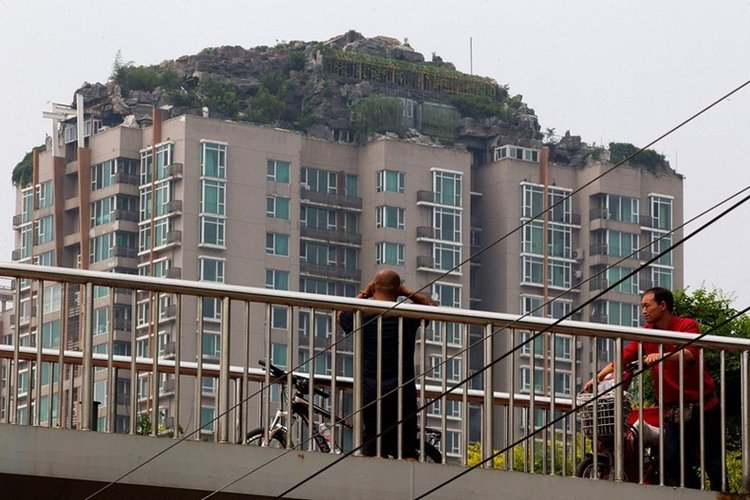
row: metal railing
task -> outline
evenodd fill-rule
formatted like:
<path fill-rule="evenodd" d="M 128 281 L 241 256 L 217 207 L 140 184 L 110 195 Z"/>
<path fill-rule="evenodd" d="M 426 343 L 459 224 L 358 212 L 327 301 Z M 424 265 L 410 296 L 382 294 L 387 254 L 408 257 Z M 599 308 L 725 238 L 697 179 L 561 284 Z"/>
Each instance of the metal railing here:
<path fill-rule="evenodd" d="M 622 369 L 620 358 L 623 341 L 648 341 L 677 347 L 694 339 L 696 335 L 439 307 L 427 307 L 401 303 L 392 311 L 393 303 L 219 284 L 7 263 L 0 265 L 0 277 L 31 280 L 33 286 L 15 291 L 14 312 L 28 301 L 42 303 L 24 324 L 17 313 L 0 347 L 4 423 L 181 437 L 239 444 L 254 427 L 267 425 L 274 408 L 279 408 L 278 391 L 268 390 L 275 380 L 256 363 L 261 358 L 310 377 L 310 400 L 314 387 L 327 386 L 332 394 L 326 409 L 355 423 L 351 436 L 338 431 L 346 450 L 361 446 L 361 394 L 355 381 L 362 368 L 360 326 L 379 313 L 422 320 L 416 342 L 416 383 L 421 430 L 432 426 L 442 430 L 442 462 L 467 465 L 474 448 L 489 467 L 572 476 L 603 439 L 595 430 L 584 433 L 575 413 L 575 393 L 603 367 L 588 365 L 588 359 L 598 360 L 599 339 L 614 339 L 616 373 Z M 724 470 L 730 457 L 740 460 L 745 490 L 750 473 L 748 368 L 750 340 L 706 335 L 694 344 L 701 352 L 718 351 L 722 361 L 717 378 L 722 401 L 739 401 L 730 416 L 722 403 L 722 418 L 741 419 L 739 442 L 721 442 Z M 624 475 L 622 434 L 626 423 L 621 392 L 614 393 L 614 419 L 613 478 L 639 480 Z M 148 317 L 148 329 L 131 320 L 130 340 L 111 334 L 98 325 L 114 325 L 114 306 L 131 305 L 133 315 Z M 346 337 L 334 321 L 337 310 L 356 310 L 353 337 Z M 726 387 L 725 359 L 737 360 L 742 388 Z M 80 292 L 80 309 L 70 318 L 65 305 Z M 305 449 L 314 449 L 299 429 L 293 441 Z M 161 301 L 168 297 L 173 316 L 159 315 Z M 58 284 L 60 301 L 44 299 Z M 641 386 L 633 407 L 645 407 Z M 403 373 L 399 382 L 409 383 L 409 374 Z M 594 457 L 593 470 L 602 465 Z"/>

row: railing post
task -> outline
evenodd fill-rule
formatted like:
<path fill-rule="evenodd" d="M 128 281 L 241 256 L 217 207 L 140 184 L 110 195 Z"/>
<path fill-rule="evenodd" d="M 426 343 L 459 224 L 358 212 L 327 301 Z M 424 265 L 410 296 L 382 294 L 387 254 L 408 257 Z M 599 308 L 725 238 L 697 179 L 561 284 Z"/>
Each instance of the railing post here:
<path fill-rule="evenodd" d="M 614 456 L 615 474 L 615 481 L 624 481 L 624 448 L 623 423 L 624 419 L 623 410 L 623 390 L 621 386 L 622 380 L 622 347 L 623 342 L 621 337 L 615 338 L 615 356 L 614 360 L 615 366 L 615 377 L 614 400 L 615 404 L 614 411 L 614 440 L 615 452 Z"/>
<path fill-rule="evenodd" d="M 362 315 L 361 311 L 355 311 L 354 315 L 353 336 L 354 334 L 353 345 L 354 352 L 353 369 L 354 373 L 353 388 L 353 448 L 358 450 L 354 455 L 362 455 L 362 424 L 363 420 L 361 411 L 362 407 L 363 360 L 362 323 Z"/>
<path fill-rule="evenodd" d="M 482 460 L 488 460 L 484 465 L 485 468 L 493 468 L 493 462 L 489 458 L 493 453 L 493 397 L 494 393 L 493 386 L 493 370 L 491 365 L 493 358 L 493 351 L 492 347 L 493 331 L 491 324 L 485 325 L 484 349 L 484 410 L 483 414 L 484 418 L 484 428 L 482 434 Z"/>
<path fill-rule="evenodd" d="M 741 358 L 741 383 L 742 433 L 742 484 L 745 493 L 750 493 L 750 390 L 750 351 L 742 351 Z"/>
<path fill-rule="evenodd" d="M 219 411 L 218 420 L 219 442 L 225 443 L 229 441 L 229 416 L 228 412 L 230 395 L 231 391 L 229 374 L 230 362 L 230 319 L 231 301 L 229 297 L 222 297 L 221 346 L 219 376 Z"/>
<path fill-rule="evenodd" d="M 82 361 L 81 392 L 81 417 L 79 420 L 79 425 L 82 430 L 91 430 L 91 421 L 93 409 L 93 382 L 92 355 L 93 350 L 92 345 L 93 340 L 92 336 L 93 332 L 93 284 L 88 281 L 85 285 L 84 301 L 85 307 L 84 323 L 82 343 L 82 353 L 83 357 Z"/>

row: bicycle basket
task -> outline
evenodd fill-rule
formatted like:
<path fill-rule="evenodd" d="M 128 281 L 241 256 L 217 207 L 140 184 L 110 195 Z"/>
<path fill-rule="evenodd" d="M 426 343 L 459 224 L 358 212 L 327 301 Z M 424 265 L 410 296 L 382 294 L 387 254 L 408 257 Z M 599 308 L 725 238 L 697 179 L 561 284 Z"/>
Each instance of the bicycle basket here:
<path fill-rule="evenodd" d="M 594 412 L 596 407 L 597 438 L 614 436 L 615 427 L 615 396 L 614 392 L 609 392 L 592 402 L 593 394 L 589 393 L 579 393 L 576 398 L 577 406 L 579 406 L 578 417 L 581 423 L 582 434 L 589 439 L 593 436 L 594 418 Z M 631 410 L 632 404 L 631 396 L 627 392 L 623 392 L 623 406 L 622 419 L 624 424 Z"/>

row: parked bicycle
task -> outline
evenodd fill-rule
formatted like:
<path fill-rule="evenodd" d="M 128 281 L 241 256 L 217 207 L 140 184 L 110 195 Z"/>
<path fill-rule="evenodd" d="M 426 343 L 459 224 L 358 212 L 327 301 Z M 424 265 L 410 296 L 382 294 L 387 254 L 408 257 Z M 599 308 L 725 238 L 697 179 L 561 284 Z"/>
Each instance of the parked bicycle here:
<path fill-rule="evenodd" d="M 289 430 L 299 419 L 307 431 L 302 435 L 310 435 L 309 429 L 313 429 L 311 437 L 319 451 L 329 454 L 332 446 L 335 453 L 341 453 L 342 449 L 334 437 L 337 428 L 352 429 L 352 424 L 348 421 L 337 416 L 332 426 L 326 422 L 332 422 L 331 412 L 312 402 L 313 413 L 321 417 L 320 421 L 311 425 L 308 413 L 310 403 L 305 397 L 309 392 L 309 379 L 293 373 L 292 378 L 294 389 L 291 408 L 292 412 L 292 419 L 291 424 L 287 424 L 288 416 L 286 401 L 286 388 L 287 374 L 284 370 L 269 363 L 267 368 L 272 378 L 277 379 L 281 387 L 281 404 L 268 427 L 259 427 L 248 432 L 246 439 L 248 445 L 286 448 L 290 438 Z M 442 433 L 439 429 L 426 428 L 423 434 L 425 439 L 424 447 L 426 460 L 438 463 L 442 463 L 442 455 L 438 448 Z M 319 388 L 313 388 L 314 393 L 324 399 L 328 398 L 330 394 Z M 420 436 L 417 437 L 417 452 L 419 452 Z M 259 360 L 260 366 L 266 366 L 265 361 Z M 289 446 L 293 449 L 296 445 L 292 442 Z M 266 439 L 266 430 L 269 434 Z"/>

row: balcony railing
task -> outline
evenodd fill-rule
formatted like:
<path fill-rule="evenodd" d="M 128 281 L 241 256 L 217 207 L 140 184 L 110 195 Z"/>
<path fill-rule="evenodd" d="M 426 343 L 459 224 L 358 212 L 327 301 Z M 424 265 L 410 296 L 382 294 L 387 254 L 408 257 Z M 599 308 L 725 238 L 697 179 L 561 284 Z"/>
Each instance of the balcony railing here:
<path fill-rule="evenodd" d="M 201 325 L 194 314 L 180 314 L 173 323 L 160 322 L 142 336 L 159 346 L 157 335 L 174 334 L 174 360 L 98 352 L 90 341 L 92 324 L 88 321 L 69 321 L 58 342 L 68 347 L 64 352 L 55 346 L 40 349 L 10 334 L 11 344 L 0 344 L 1 366 L 58 364 L 61 377 L 46 384 L 21 385 L 21 377 L 8 377 L 0 389 L 8 406 L 1 422 L 59 429 L 90 430 L 97 417 L 102 423 L 100 430 L 113 431 L 120 416 L 148 413 L 152 422 L 161 422 L 159 410 L 170 407 L 170 426 L 185 427 L 187 439 L 201 440 L 194 418 L 207 403 L 215 407 L 212 438 L 221 443 L 244 442 L 247 430 L 269 422 L 276 409 L 285 409 L 269 397 L 265 371 L 256 364 L 257 359 L 271 362 L 269 345 L 286 353 L 287 368 L 300 372 L 310 365 L 308 356 L 300 356 L 300 349 L 315 343 L 312 327 L 333 332 L 335 311 L 350 310 L 426 319 L 432 325 L 449 323 L 459 325 L 463 331 L 483 332 L 475 340 L 476 345 L 493 347 L 479 360 L 469 356 L 469 350 L 454 351 L 425 341 L 429 332 L 418 330 L 417 358 L 439 360 L 440 353 L 457 352 L 446 364 L 432 365 L 429 375 L 418 366 L 416 376 L 419 405 L 427 407 L 436 400 L 460 409 L 461 419 L 439 419 L 442 435 L 481 436 L 480 455 L 489 459 L 495 450 L 506 450 L 501 468 L 553 475 L 570 475 L 602 436 L 583 436 L 575 414 L 575 394 L 606 361 L 592 367 L 594 340 L 613 339 L 615 371 L 622 371 L 621 348 L 625 342 L 647 340 L 674 349 L 687 343 L 703 352 L 716 351 L 738 362 L 719 366 L 718 380 L 750 380 L 750 339 L 585 323 L 445 307 L 434 308 L 406 303 L 393 303 L 184 280 L 176 285 L 157 278 L 9 263 L 0 264 L 0 277 L 30 280 L 47 283 L 61 283 L 83 288 L 81 311 L 93 311 L 93 286 L 130 290 L 158 296 L 170 295 L 182 312 L 198 311 L 203 298 L 214 298 L 224 313 L 210 331 L 204 323 L 200 342 L 185 340 Z M 361 335 L 354 334 L 349 365 L 337 364 L 334 371 L 324 362 L 331 353 L 324 349 L 313 364 L 318 368 L 311 385 L 337 392 L 328 401 L 330 413 L 343 416 L 353 424 L 352 447 L 361 446 L 361 402 L 351 394 L 359 380 L 343 373 L 362 373 Z M 750 430 L 745 424 L 736 426 L 741 438 L 719 445 L 724 458 L 734 460 L 732 468 L 744 475 L 739 484 L 750 484 Z M 568 339 L 572 348 L 563 366 L 552 348 L 519 361 L 515 355 L 521 339 L 538 339 L 545 345 L 556 345 L 560 339 Z M 738 403 L 732 406 L 737 421 L 750 422 L 750 393 L 744 383 L 731 386 L 722 382 L 722 399 Z M 112 390 L 107 407 L 94 412 L 95 380 L 130 380 L 130 393 Z M 511 383 L 521 381 L 520 373 L 535 373 L 539 370 L 564 370 L 566 382 L 546 375 L 533 396 Z M 286 314 L 288 335 L 275 334 L 267 326 L 273 306 Z M 625 412 L 622 394 L 614 396 L 612 425 L 615 433 L 624 432 Z M 613 451 L 612 475 L 623 480 L 624 461 L 624 446 Z M 179 377 L 181 384 L 139 384 L 139 376 L 169 380 Z M 459 439 L 457 464 L 465 464 L 469 440 Z M 545 434 L 530 431 L 560 416 L 560 420 Z M 480 390 L 463 375 L 487 367 L 474 377 L 483 380 Z M 209 382 L 217 390 L 209 396 L 198 389 Z M 205 362 L 200 349 L 211 349 L 217 356 Z M 140 339 L 128 347 L 132 353 L 139 353 Z M 75 388 L 79 397 L 74 401 L 64 396 Z M 130 418 L 128 431 L 135 435 L 136 419 Z M 298 444 L 295 454 L 305 453 L 308 444 Z M 163 430 L 155 425 L 149 430 L 154 438 Z M 468 418 L 471 409 L 481 415 L 481 419 Z M 512 454 L 514 444 L 528 453 Z M 340 407 L 344 400 L 352 401 L 351 409 Z M 605 317 L 594 314 L 590 320 L 607 321 Z M 728 453 L 729 446 L 736 446 L 740 453 Z M 345 338 L 339 329 L 331 338 Z M 721 405 L 722 420 L 729 410 Z M 698 393 L 698 401 L 709 395 Z"/>
<path fill-rule="evenodd" d="M 361 234 L 335 230 L 327 230 L 302 226 L 300 229 L 300 233 L 301 237 L 324 241 L 332 243 L 340 243 L 360 246 L 362 239 Z"/>
<path fill-rule="evenodd" d="M 361 281 L 361 271 L 358 269 L 352 269 L 334 265 L 323 265 L 304 262 L 300 262 L 300 273 L 323 277 L 327 279 L 340 279 L 359 282 Z"/>
<path fill-rule="evenodd" d="M 310 202 L 326 205 L 358 210 L 362 210 L 362 199 L 358 197 L 354 197 L 336 194 L 326 193 L 310 190 L 311 189 L 302 188 L 300 192 L 300 196 L 303 201 L 306 200 Z"/>

